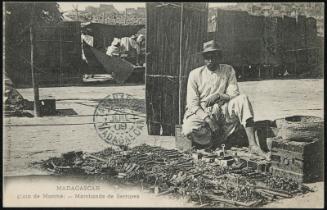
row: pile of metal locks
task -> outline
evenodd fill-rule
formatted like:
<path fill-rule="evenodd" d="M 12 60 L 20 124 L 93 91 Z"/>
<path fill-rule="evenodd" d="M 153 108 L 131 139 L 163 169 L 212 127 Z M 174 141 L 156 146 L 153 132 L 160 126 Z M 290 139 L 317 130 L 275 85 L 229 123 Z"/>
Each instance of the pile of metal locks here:
<path fill-rule="evenodd" d="M 186 196 L 202 205 L 205 203 L 211 205 L 223 204 L 227 206 L 256 206 L 261 205 L 268 201 L 272 201 L 279 198 L 291 197 L 297 193 L 303 193 L 303 186 L 291 180 L 285 180 L 272 177 L 267 174 L 263 174 L 264 179 L 258 179 L 244 175 L 251 173 L 257 173 L 254 169 L 245 166 L 241 163 L 234 160 L 232 165 L 230 156 L 226 155 L 224 150 L 221 156 L 215 156 L 201 152 L 193 153 L 182 153 L 174 149 L 169 150 L 158 147 L 146 145 L 140 145 L 125 151 L 123 150 L 118 151 L 109 148 L 99 152 L 91 154 L 83 152 L 72 152 L 64 154 L 59 158 L 52 158 L 42 163 L 42 166 L 53 173 L 65 175 L 74 173 L 83 175 L 84 174 L 103 175 L 117 178 L 122 182 L 126 181 L 140 183 L 159 195 L 174 193 L 177 195 Z M 232 173 L 237 170 L 242 173 Z"/>

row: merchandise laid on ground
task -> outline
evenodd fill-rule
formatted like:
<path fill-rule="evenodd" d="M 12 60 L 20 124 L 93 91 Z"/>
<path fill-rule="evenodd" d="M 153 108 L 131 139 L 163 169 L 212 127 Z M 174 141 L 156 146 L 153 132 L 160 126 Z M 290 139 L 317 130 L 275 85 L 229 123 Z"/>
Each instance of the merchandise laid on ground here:
<path fill-rule="evenodd" d="M 321 208 L 324 204 L 325 183 L 324 176 L 324 70 L 324 8 L 322 3 L 296 2 L 261 2 L 235 3 L 191 2 L 91 3 L 54 1 L 49 3 L 25 2 L 5 2 L 3 11 L 4 45 L 3 147 L 4 207 L 145 207 L 274 208 Z"/>
<path fill-rule="evenodd" d="M 110 148 L 104 150 L 100 152 L 90 154 L 83 152 L 71 152 L 63 154 L 62 157 L 49 159 L 40 163 L 34 163 L 49 171 L 54 174 L 67 175 L 93 175 L 116 178 L 123 182 L 126 180 L 135 182 L 135 184 L 140 183 L 149 188 L 159 195 L 174 193 L 183 196 L 188 196 L 202 205 L 217 206 L 221 205 L 232 206 L 259 206 L 277 199 L 284 198 L 290 198 L 310 191 L 311 190 L 300 183 L 288 178 L 278 177 L 273 177 L 268 168 L 270 164 L 258 157 L 247 158 L 248 153 L 247 148 L 243 148 L 224 151 L 220 150 L 209 152 L 198 150 L 191 153 L 182 153 L 175 149 L 169 150 L 158 147 L 145 145 L 141 145 L 125 151 L 116 151 Z M 234 156 L 236 151 L 240 151 L 244 156 Z"/>
<path fill-rule="evenodd" d="M 33 163 L 34 167 L 39 167 L 56 175 L 88 175 L 117 180 L 123 183 L 128 181 L 148 188 L 157 195 L 171 194 L 188 198 L 202 206 L 221 207 L 248 207 L 261 206 L 279 199 L 289 198 L 313 191 L 302 183 L 321 178 L 323 165 L 317 160 L 321 160 L 322 150 L 321 126 L 322 122 L 320 118 L 305 116 L 292 116 L 279 121 L 279 131 L 276 137 L 271 138 L 271 148 L 272 160 L 268 161 L 261 157 L 250 153 L 247 147 L 225 149 L 223 145 L 214 150 L 200 150 L 194 149 L 190 151 L 182 152 L 176 149 L 166 149 L 156 146 L 151 146 L 144 144 L 130 148 L 125 147 L 117 149 L 109 148 L 93 154 L 81 151 L 64 153 L 61 157 L 55 157 L 39 162 Z M 311 155 L 307 157 L 309 150 Z"/>

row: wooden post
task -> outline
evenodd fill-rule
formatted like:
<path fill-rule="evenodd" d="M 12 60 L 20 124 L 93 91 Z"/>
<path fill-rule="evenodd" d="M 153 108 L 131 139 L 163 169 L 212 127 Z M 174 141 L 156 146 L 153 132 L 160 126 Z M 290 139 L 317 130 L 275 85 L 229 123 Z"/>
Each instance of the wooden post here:
<path fill-rule="evenodd" d="M 242 80 L 243 81 L 245 77 L 244 71 L 245 65 L 242 65 L 241 68 L 242 76 L 241 74 Z"/>
<path fill-rule="evenodd" d="M 147 102 L 149 99 L 147 88 L 147 84 L 148 66 L 148 49 L 147 47 L 148 43 L 148 39 L 145 39 L 145 64 L 146 62 L 145 69 L 144 79 L 145 91 L 145 102 L 146 118 L 146 122 L 148 130 L 148 134 L 150 133 L 149 131 L 149 127 L 148 125 L 152 122 L 149 122 L 148 117 L 148 104 Z M 145 3 L 146 7 L 145 5 L 146 12 L 145 10 L 145 27 L 146 25 L 145 33 L 145 37 L 147 37 L 149 36 L 148 31 L 148 26 L 149 28 L 147 16 L 148 16 L 148 7 L 147 3 Z"/>
<path fill-rule="evenodd" d="M 295 51 L 295 76 L 297 76 L 297 52 L 299 51 Z"/>
<path fill-rule="evenodd" d="M 179 78 L 179 123 L 181 126 L 182 122 L 182 92 L 182 66 L 183 68 L 182 61 L 182 49 L 183 31 L 183 3 L 181 3 L 181 14 L 180 19 L 181 17 L 180 24 L 180 57 L 179 55 L 180 59 Z"/>
<path fill-rule="evenodd" d="M 31 67 L 32 81 L 34 97 L 34 117 L 40 117 L 40 113 L 39 98 L 39 89 L 38 85 L 37 76 L 34 67 L 34 58 L 35 60 L 34 53 L 35 44 L 34 37 L 34 8 L 35 6 L 33 2 L 31 22 L 30 29 L 30 34 L 31 52 L 31 63 L 30 61 Z"/>
<path fill-rule="evenodd" d="M 259 79 L 261 79 L 261 64 L 259 64 L 259 71 L 258 69 L 259 73 Z"/>
<path fill-rule="evenodd" d="M 106 39 L 104 35 L 102 35 L 103 37 L 103 47 L 105 51 L 107 48 L 106 43 Z"/>
<path fill-rule="evenodd" d="M 79 17 L 78 4 L 76 7 L 76 11 L 77 21 L 79 21 Z"/>
<path fill-rule="evenodd" d="M 63 82 L 63 76 L 62 67 L 63 61 L 62 63 L 63 57 L 62 53 L 63 55 L 62 39 L 62 28 L 59 28 L 59 86 L 62 86 Z"/>
<path fill-rule="evenodd" d="M 125 12 L 124 23 L 126 26 L 127 18 L 127 8 L 125 8 Z"/>
<path fill-rule="evenodd" d="M 78 4 L 74 5 L 75 4 L 72 5 L 74 10 L 75 10 L 76 14 L 76 20 L 79 21 L 79 15 L 78 8 Z"/>

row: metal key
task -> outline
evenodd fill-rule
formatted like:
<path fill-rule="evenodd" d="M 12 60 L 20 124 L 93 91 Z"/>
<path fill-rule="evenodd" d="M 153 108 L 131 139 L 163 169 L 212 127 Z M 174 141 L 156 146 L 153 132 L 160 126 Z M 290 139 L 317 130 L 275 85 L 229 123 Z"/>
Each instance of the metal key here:
<path fill-rule="evenodd" d="M 225 144 L 223 144 L 221 145 L 222 149 L 224 158 L 225 156 L 225 152 L 224 147 L 225 149 Z"/>

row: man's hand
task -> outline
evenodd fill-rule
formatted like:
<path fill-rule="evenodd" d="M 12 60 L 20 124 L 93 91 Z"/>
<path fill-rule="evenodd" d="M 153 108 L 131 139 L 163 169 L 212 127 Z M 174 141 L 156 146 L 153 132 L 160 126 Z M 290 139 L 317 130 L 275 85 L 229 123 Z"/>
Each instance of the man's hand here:
<path fill-rule="evenodd" d="M 214 122 L 209 116 L 204 119 L 204 120 L 207 124 L 208 123 L 209 126 L 212 131 L 212 132 L 216 132 L 218 129 L 219 128 L 216 122 Z"/>
<path fill-rule="evenodd" d="M 229 96 L 225 94 L 221 95 L 220 94 L 216 94 L 209 97 L 209 98 L 206 102 L 206 107 L 212 106 L 217 103 L 220 107 L 230 100 L 230 97 Z"/>
<path fill-rule="evenodd" d="M 207 99 L 206 103 L 206 107 L 208 107 L 212 106 L 217 102 L 219 101 L 220 97 L 220 95 L 219 94 L 215 94 L 211 96 Z"/>

